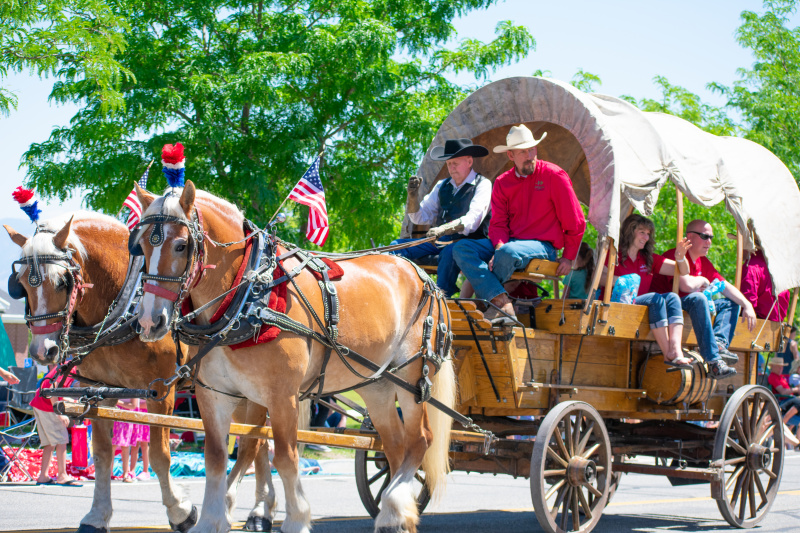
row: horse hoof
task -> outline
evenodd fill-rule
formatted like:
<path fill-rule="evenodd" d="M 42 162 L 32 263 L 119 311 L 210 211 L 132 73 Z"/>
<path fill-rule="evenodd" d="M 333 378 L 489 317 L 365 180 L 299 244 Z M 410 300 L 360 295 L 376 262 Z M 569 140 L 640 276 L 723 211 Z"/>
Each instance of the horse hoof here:
<path fill-rule="evenodd" d="M 80 525 L 76 533 L 108 533 L 108 529 L 104 527 L 102 528 L 98 528 L 90 525 L 84 524 L 80 524 Z"/>
<path fill-rule="evenodd" d="M 253 531 L 270 532 L 272 529 L 272 524 L 271 520 L 263 517 L 249 516 L 244 526 L 244 531 Z"/>
<path fill-rule="evenodd" d="M 196 506 L 192 506 L 192 509 L 188 517 L 181 523 L 176 525 L 171 522 L 169 524 L 173 531 L 178 531 L 182 533 L 186 533 L 196 524 L 198 516 L 198 512 Z"/>

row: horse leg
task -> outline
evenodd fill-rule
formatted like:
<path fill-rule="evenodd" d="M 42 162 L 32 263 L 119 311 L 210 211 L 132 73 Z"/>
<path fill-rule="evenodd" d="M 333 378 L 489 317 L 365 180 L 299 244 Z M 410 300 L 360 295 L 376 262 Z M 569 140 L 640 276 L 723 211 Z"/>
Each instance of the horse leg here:
<path fill-rule="evenodd" d="M 111 496 L 111 477 L 113 461 L 112 434 L 114 421 L 97 419 L 93 421 L 92 451 L 94 459 L 96 481 L 95 482 L 94 493 L 91 510 L 82 518 L 77 533 L 107 533 L 109 529 L 109 523 L 113 512 Z M 110 402 L 106 401 L 100 404 L 107 407 L 113 406 L 117 402 L 115 400 Z"/>
<path fill-rule="evenodd" d="M 252 531 L 271 531 L 273 513 L 276 506 L 276 501 L 269 463 L 269 450 L 265 441 L 261 439 L 241 438 L 236 462 L 228 478 L 228 490 L 226 498 L 229 514 L 233 513 L 239 485 L 249 466 L 256 460 L 256 502 L 248 517 L 245 526 L 245 530 Z M 255 425 L 264 425 L 266 421 L 266 408 L 249 401 L 243 401 L 234 413 L 234 421 Z M 246 412 L 243 416 L 240 411 L 243 406 Z"/>
<path fill-rule="evenodd" d="M 310 508 L 303 491 L 300 481 L 297 446 L 298 404 L 296 396 L 274 398 L 270 406 L 270 418 L 273 430 L 275 449 L 273 462 L 282 480 L 284 486 L 286 503 L 286 517 L 280 530 L 284 533 L 309 533 L 311 518 Z"/>
<path fill-rule="evenodd" d="M 205 452 L 206 481 L 203 505 L 199 520 L 189 533 L 224 533 L 230 530 L 231 518 L 225 505 L 227 488 L 226 476 L 228 456 L 227 449 L 227 440 L 232 414 L 240 400 L 203 388 L 198 388 L 196 393 L 205 431 Z"/>
<path fill-rule="evenodd" d="M 365 403 L 373 426 L 381 436 L 381 440 L 390 470 L 394 475 L 399 469 L 404 456 L 404 449 L 403 422 L 400 418 L 396 407 L 394 386 L 382 381 L 372 385 L 365 387 L 358 391 Z"/>
<path fill-rule="evenodd" d="M 395 533 L 402 532 L 415 533 L 419 517 L 416 500 L 413 489 L 413 481 L 433 437 L 424 404 L 418 404 L 410 394 L 402 391 L 398 396 L 403 418 L 404 449 L 403 459 L 399 467 L 393 471 L 393 477 L 383 494 L 381 510 L 375 521 L 375 531 L 379 533 Z M 387 434 L 381 433 L 382 440 Z"/>
<path fill-rule="evenodd" d="M 181 487 L 175 483 L 170 474 L 171 458 L 169 443 L 169 428 L 151 427 L 150 464 L 157 477 L 161 490 L 162 502 L 166 508 L 168 520 L 173 531 L 187 532 L 197 522 L 197 511 Z M 148 412 L 156 414 L 172 414 L 174 403 L 173 396 L 169 395 L 163 401 L 159 402 L 149 400 L 147 404 Z"/>

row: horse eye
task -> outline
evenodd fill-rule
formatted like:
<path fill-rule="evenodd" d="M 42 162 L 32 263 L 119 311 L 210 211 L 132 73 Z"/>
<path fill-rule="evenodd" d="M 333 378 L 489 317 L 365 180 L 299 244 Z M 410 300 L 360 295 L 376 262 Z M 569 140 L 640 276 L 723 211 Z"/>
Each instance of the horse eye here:
<path fill-rule="evenodd" d="M 175 250 L 176 252 L 181 253 L 185 251 L 186 249 L 186 243 L 178 243 L 177 245 L 176 243 Z"/>
<path fill-rule="evenodd" d="M 56 291 L 62 291 L 66 289 L 67 285 L 66 281 L 62 279 L 56 283 L 55 288 Z"/>

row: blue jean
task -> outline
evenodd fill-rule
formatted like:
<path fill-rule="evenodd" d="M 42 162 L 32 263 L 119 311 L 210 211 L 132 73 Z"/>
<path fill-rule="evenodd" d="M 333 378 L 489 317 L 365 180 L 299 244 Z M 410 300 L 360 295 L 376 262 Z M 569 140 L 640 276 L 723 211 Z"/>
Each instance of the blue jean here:
<path fill-rule="evenodd" d="M 430 255 L 438 255 L 437 278 L 437 284 L 448 298 L 458 290 L 456 283 L 460 271 L 453 259 L 453 251 L 454 245 L 449 245 L 439 248 L 432 242 L 427 242 L 419 245 L 394 251 L 393 254 L 398 255 L 414 260 Z M 398 239 L 391 242 L 392 245 L 397 244 L 401 244 L 414 241 L 420 239 Z M 438 241 L 451 241 L 457 236 L 453 235 L 439 237 Z"/>
<path fill-rule="evenodd" d="M 708 311 L 708 300 L 702 292 L 694 292 L 681 298 L 682 306 L 690 316 L 700 352 L 706 362 L 713 362 L 719 359 L 718 343 L 727 348 L 734 334 L 740 307 L 726 298 L 715 300 L 714 304 L 717 311 L 716 319 L 712 327 L 711 317 Z"/>
<path fill-rule="evenodd" d="M 557 261 L 556 251 L 551 243 L 533 240 L 512 240 L 495 251 L 489 239 L 477 239 L 473 240 L 461 240 L 454 245 L 452 254 L 456 264 L 471 283 L 479 299 L 490 300 L 506 292 L 502 284 L 509 279 L 515 270 L 523 268 L 533 259 L 537 258 Z M 494 254 L 493 270 L 489 270 L 488 264 Z"/>
<path fill-rule="evenodd" d="M 651 329 L 660 328 L 673 324 L 683 324 L 683 318 L 681 302 L 677 294 L 673 293 L 647 293 L 636 297 L 635 304 L 647 306 L 649 313 L 649 324 Z"/>

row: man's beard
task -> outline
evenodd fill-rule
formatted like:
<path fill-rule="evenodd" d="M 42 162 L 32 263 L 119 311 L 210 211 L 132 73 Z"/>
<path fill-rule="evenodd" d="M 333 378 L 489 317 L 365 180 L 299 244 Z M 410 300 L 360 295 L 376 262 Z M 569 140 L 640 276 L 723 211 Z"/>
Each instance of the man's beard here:
<path fill-rule="evenodd" d="M 527 176 L 528 175 L 532 174 L 535 169 L 535 160 L 530 160 L 532 161 L 527 161 L 523 164 L 522 169 L 522 174 Z"/>

